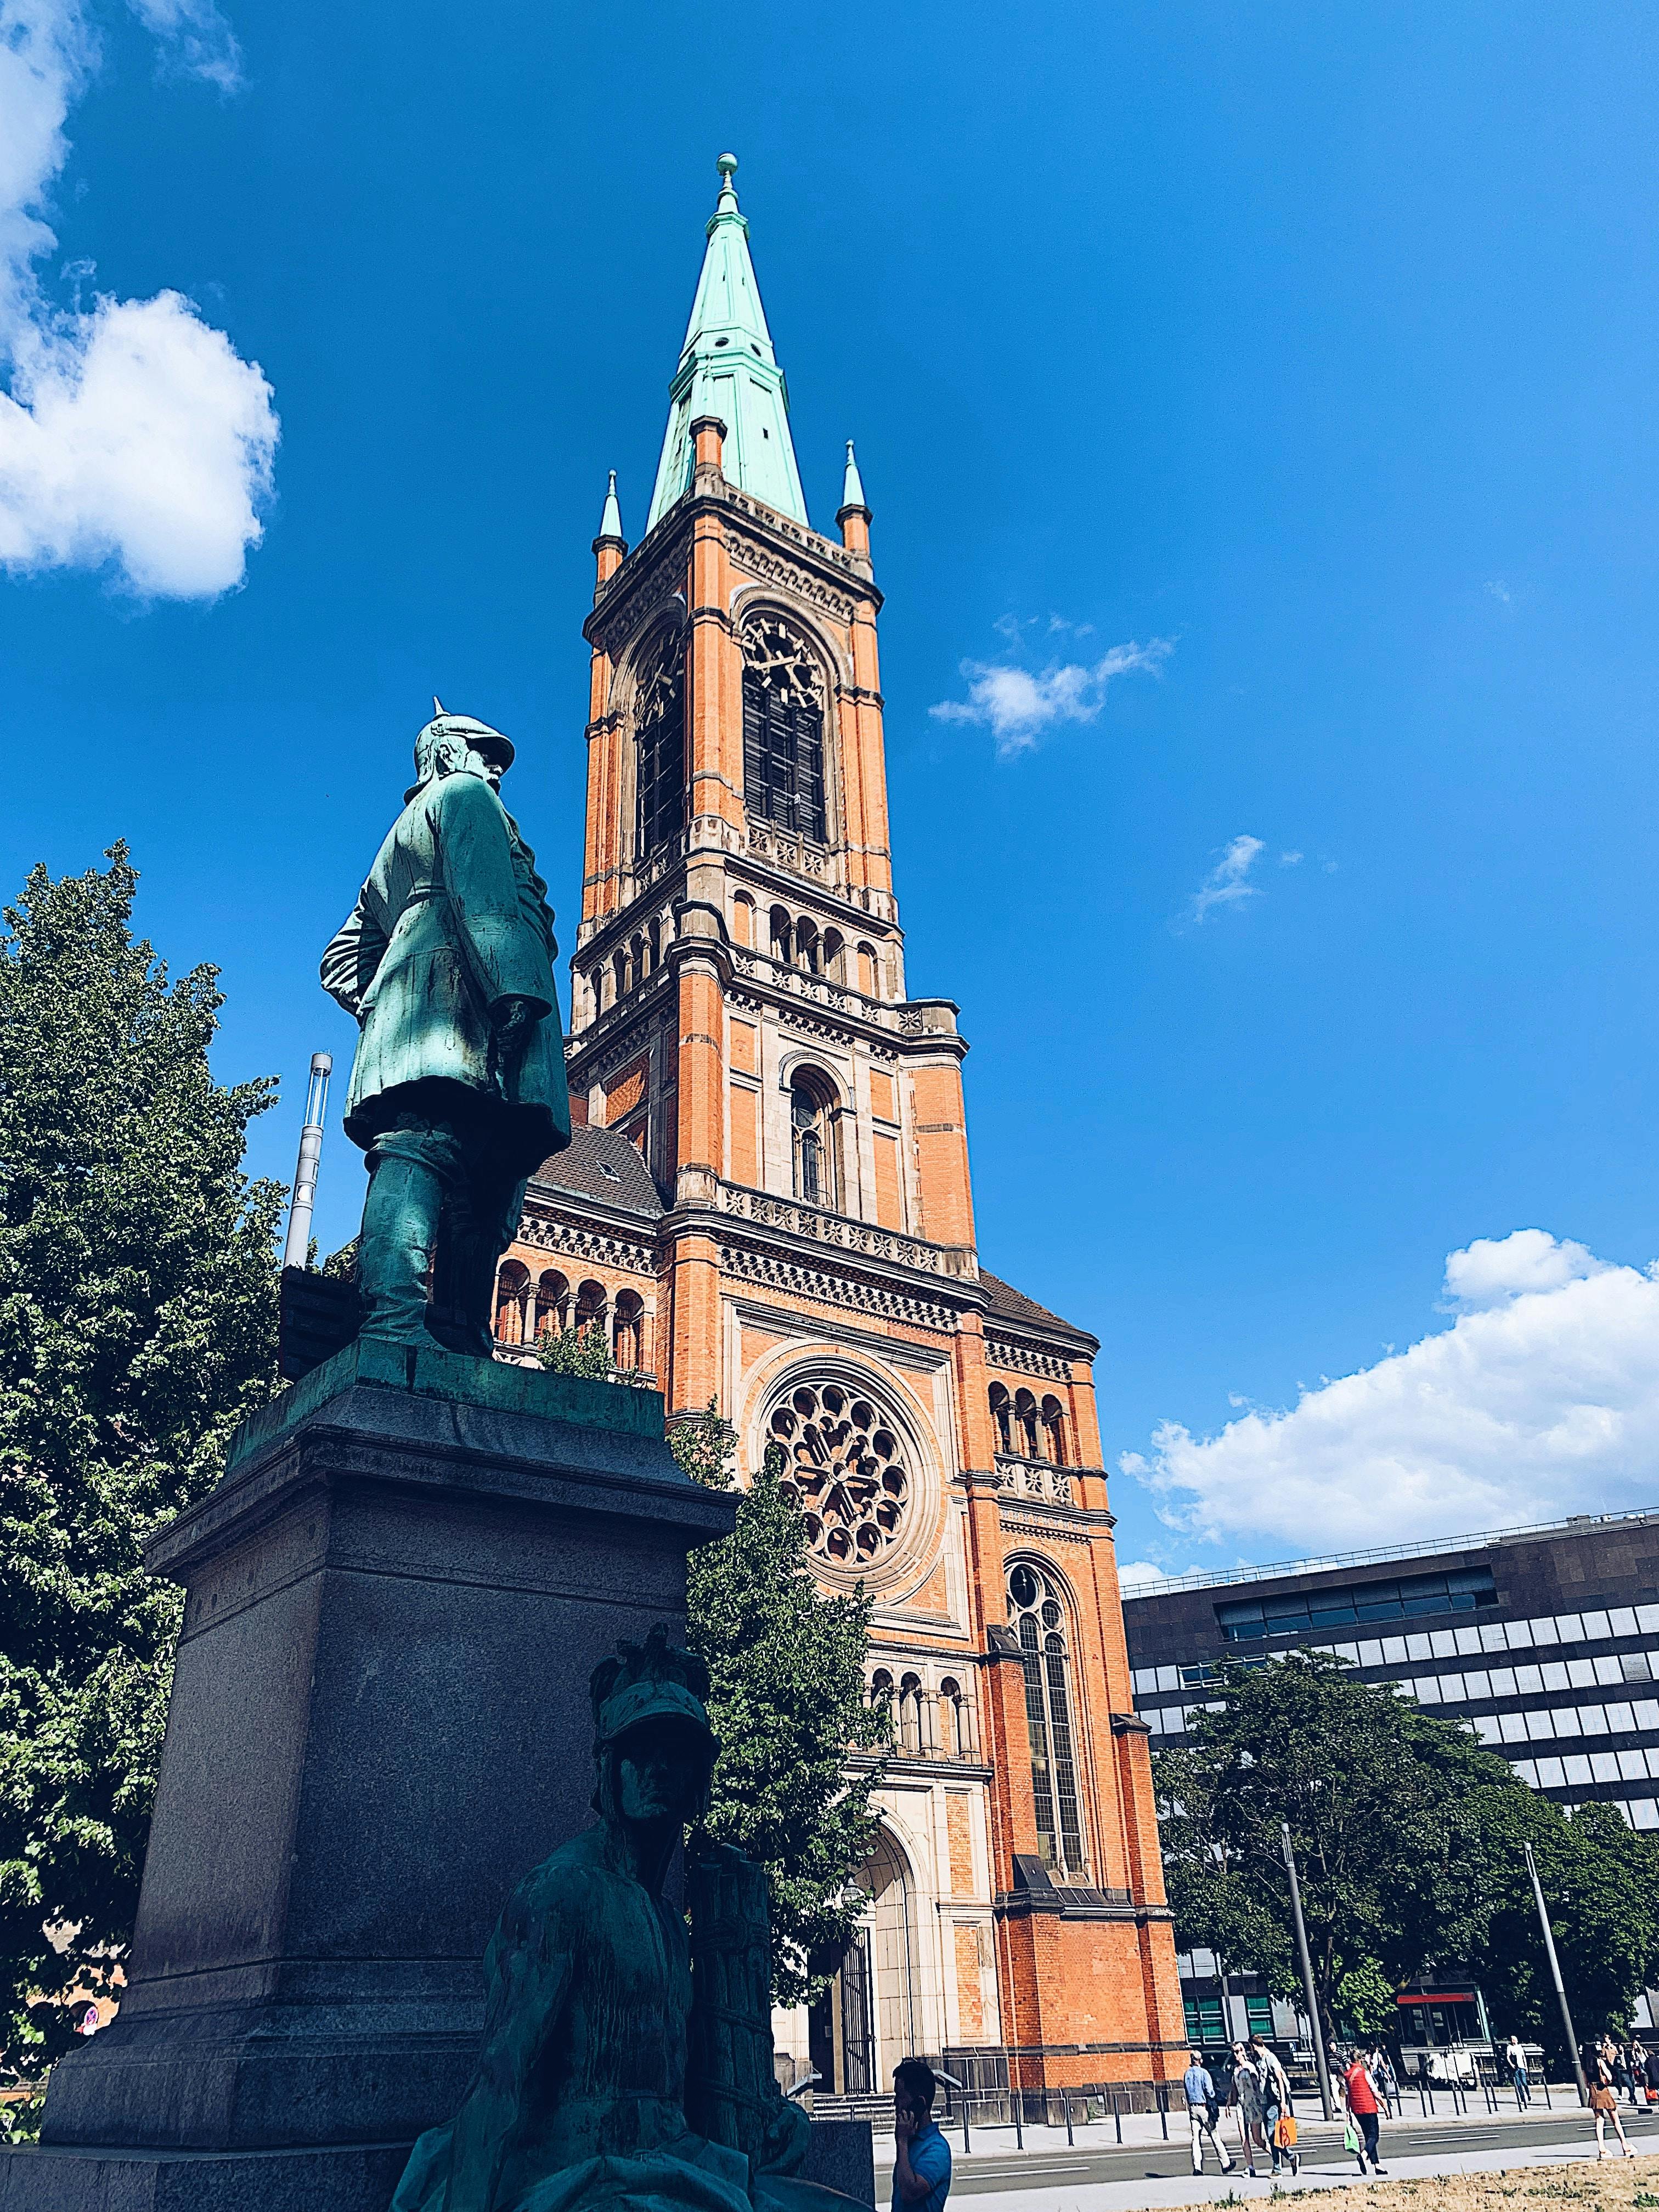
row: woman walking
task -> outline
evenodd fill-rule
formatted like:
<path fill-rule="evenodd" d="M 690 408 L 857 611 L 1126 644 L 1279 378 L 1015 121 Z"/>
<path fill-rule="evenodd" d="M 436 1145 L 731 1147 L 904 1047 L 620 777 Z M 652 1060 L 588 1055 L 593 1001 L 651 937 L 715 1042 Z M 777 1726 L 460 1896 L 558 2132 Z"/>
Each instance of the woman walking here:
<path fill-rule="evenodd" d="M 1609 2157 L 1605 2140 L 1606 2124 L 1610 2118 L 1624 2155 L 1634 2156 L 1622 2127 L 1612 2059 L 1613 2047 L 1609 2039 L 1594 2054 L 1594 2070 L 1589 2073 L 1589 2103 L 1595 2123 L 1598 2160 Z"/>
<path fill-rule="evenodd" d="M 1379 2104 L 1377 2091 L 1362 2057 L 1357 2051 L 1345 2069 L 1334 2052 L 1333 2063 L 1340 2069 L 1345 2099 L 1354 2135 L 1358 2138 L 1356 2154 L 1361 2176 L 1364 2175 L 1368 2158 L 1373 2174 L 1386 2174 L 1378 2159 Z"/>
<path fill-rule="evenodd" d="M 1231 2045 L 1232 2073 L 1231 2098 L 1249 2176 L 1255 2178 L 1255 2155 L 1258 2144 L 1265 2148 L 1263 2124 L 1265 2103 L 1263 2081 L 1260 2071 L 1244 2042 L 1239 2041 Z"/>
<path fill-rule="evenodd" d="M 1281 2171 L 1281 2163 L 1287 2164 L 1293 2175 L 1299 2171 L 1299 2154 L 1294 2146 L 1295 2126 L 1287 2075 L 1278 2057 L 1260 2034 L 1252 2034 L 1246 2047 L 1251 2060 L 1261 2077 L 1262 2087 L 1262 2129 L 1272 2154 L 1272 2172 L 1277 2176 Z M 1288 2119 L 1288 2129 L 1280 2125 Z"/>

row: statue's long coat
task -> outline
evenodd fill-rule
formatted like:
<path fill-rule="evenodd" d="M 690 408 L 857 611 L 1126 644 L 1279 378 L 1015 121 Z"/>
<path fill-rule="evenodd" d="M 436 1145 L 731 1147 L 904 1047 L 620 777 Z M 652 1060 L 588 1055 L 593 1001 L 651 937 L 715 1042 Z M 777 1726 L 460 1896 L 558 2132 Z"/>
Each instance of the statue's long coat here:
<path fill-rule="evenodd" d="M 432 1093 L 406 1088 L 436 1079 L 464 1086 L 468 1105 L 498 1123 L 501 1167 L 523 1176 L 569 1141 L 570 1117 L 554 963 L 553 920 L 530 853 L 490 784 L 475 774 L 459 772 L 429 781 L 415 790 L 385 840 L 350 917 L 323 955 L 323 986 L 362 1024 L 346 1104 L 345 1132 L 366 1150 L 401 1110 L 432 1111 Z M 490 1010 L 507 997 L 527 1000 L 541 1012 L 508 1097 L 489 1074 Z"/>

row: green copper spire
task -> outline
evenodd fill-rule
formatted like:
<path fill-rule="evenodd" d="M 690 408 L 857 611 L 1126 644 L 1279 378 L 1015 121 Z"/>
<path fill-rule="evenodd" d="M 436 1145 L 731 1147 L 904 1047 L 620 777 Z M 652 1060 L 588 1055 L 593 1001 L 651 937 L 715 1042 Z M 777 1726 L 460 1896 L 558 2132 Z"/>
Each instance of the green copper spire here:
<path fill-rule="evenodd" d="M 840 513 L 853 508 L 867 508 L 867 502 L 855 458 L 854 442 L 850 438 L 846 444 L 846 459 Z"/>
<path fill-rule="evenodd" d="M 647 521 L 648 531 L 690 488 L 695 459 L 690 426 L 701 416 L 714 415 L 726 425 L 722 468 L 728 482 L 805 526 L 808 520 L 788 425 L 787 386 L 772 347 L 748 246 L 748 228 L 732 181 L 737 156 L 723 153 L 717 163 L 722 183 L 714 212 L 707 227 L 708 246 L 678 368 L 671 386 L 669 418 Z"/>
<path fill-rule="evenodd" d="M 605 500 L 599 534 L 600 538 L 614 538 L 622 542 L 623 536 L 616 487 L 617 473 L 612 470 L 608 472 L 609 480 L 607 493 Z"/>

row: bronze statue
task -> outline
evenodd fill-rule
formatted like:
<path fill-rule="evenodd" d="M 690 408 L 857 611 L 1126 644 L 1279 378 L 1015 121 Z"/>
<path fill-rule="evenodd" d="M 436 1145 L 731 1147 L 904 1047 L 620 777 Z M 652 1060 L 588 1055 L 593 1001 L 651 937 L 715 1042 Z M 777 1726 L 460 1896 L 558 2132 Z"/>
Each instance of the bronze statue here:
<path fill-rule="evenodd" d="M 367 1154 L 370 1178 L 356 1267 L 364 1334 L 410 1346 L 435 1340 L 451 1350 L 489 1356 L 495 1265 L 518 1227 L 528 1174 L 569 1140 L 570 1120 L 554 964 L 552 915 L 532 853 L 497 794 L 514 747 L 482 721 L 440 711 L 415 741 L 416 781 L 380 849 L 351 915 L 323 955 L 323 985 L 361 1024 L 343 1127 Z"/>
<path fill-rule="evenodd" d="M 599 1823 L 561 1846 L 520 1885 L 502 1915 L 486 1957 L 487 2008 L 483 2053 L 456 2119 L 416 2142 L 392 2203 L 398 2212 L 852 2212 L 852 2200 L 792 2176 L 804 2157 L 811 2121 L 781 2095 L 772 2068 L 764 1874 L 724 1847 L 698 1857 L 687 1881 L 692 1925 L 662 1895 L 667 1868 L 688 1823 L 705 1809 L 715 1747 L 704 1706 L 707 1671 L 654 1628 L 643 1647 L 623 1643 L 592 1675 Z"/>

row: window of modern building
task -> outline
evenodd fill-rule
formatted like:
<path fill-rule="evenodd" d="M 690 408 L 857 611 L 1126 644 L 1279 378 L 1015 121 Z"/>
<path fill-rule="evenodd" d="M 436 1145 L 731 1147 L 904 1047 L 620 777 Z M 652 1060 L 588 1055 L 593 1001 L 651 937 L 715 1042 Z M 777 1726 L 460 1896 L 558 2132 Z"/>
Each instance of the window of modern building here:
<path fill-rule="evenodd" d="M 1057 1587 L 1038 1566 L 1021 1560 L 1011 1569 L 1007 1584 L 1009 1616 L 1020 1645 L 1024 1665 L 1026 1702 L 1040 1852 L 1046 1864 L 1065 1874 L 1080 1874 L 1085 1863 L 1076 1765 L 1065 1612 Z"/>
<path fill-rule="evenodd" d="M 780 619 L 763 617 L 746 628 L 742 638 L 744 803 L 749 812 L 817 842 L 825 839 L 823 678 L 814 658 Z"/>
<path fill-rule="evenodd" d="M 1182 1997 L 1187 2036 L 1191 2041 L 1200 2044 L 1218 2044 L 1227 2040 L 1219 1994 Z"/>
<path fill-rule="evenodd" d="M 1244 1999 L 1249 2033 L 1271 2039 L 1274 2033 L 1272 1999 L 1265 1996 L 1249 1996 Z"/>
<path fill-rule="evenodd" d="M 667 636 L 659 648 L 657 658 L 640 686 L 635 717 L 635 805 L 637 857 L 643 861 L 679 834 L 684 820 L 685 784 L 683 640 L 677 632 Z"/>
<path fill-rule="evenodd" d="M 1217 1606 L 1217 1618 L 1223 1637 L 1229 1641 L 1249 1641 L 1354 1623 L 1497 1606 L 1498 1595 L 1491 1569 L 1478 1568 L 1314 1590 L 1277 1592 Z"/>

